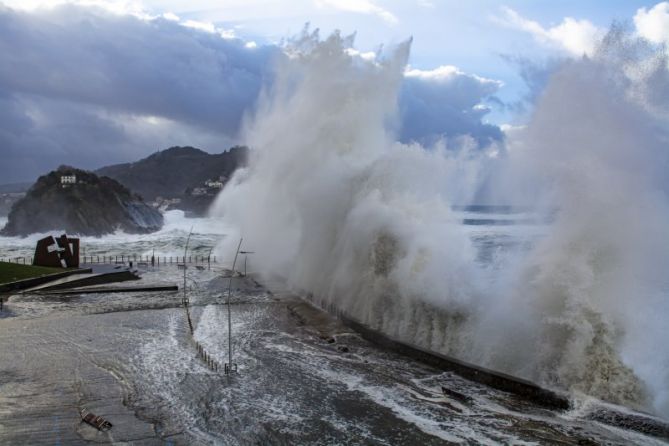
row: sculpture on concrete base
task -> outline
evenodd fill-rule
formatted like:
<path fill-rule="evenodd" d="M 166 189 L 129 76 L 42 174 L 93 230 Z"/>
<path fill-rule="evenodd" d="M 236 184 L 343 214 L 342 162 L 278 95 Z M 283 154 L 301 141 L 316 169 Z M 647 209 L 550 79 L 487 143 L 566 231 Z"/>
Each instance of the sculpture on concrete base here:
<path fill-rule="evenodd" d="M 33 265 L 51 267 L 61 267 L 66 268 L 79 266 L 79 238 L 69 238 L 64 234 L 57 238 L 50 236 L 38 240 L 35 251 Z"/>

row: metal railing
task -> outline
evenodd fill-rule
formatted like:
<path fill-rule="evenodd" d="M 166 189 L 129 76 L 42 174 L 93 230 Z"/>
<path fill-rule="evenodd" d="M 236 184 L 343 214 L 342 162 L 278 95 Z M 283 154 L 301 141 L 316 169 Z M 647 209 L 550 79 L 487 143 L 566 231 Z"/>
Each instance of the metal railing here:
<path fill-rule="evenodd" d="M 123 254 L 121 255 L 92 255 L 80 256 L 80 264 L 124 264 L 131 261 L 136 264 L 141 263 L 150 264 L 154 266 L 169 264 L 208 264 L 217 262 L 216 256 L 204 256 L 200 255 L 184 256 L 169 256 L 131 255 Z M 33 257 L 18 256 L 16 257 L 0 257 L 0 262 L 4 262 L 28 265 L 32 265 L 33 261 Z"/>
<path fill-rule="evenodd" d="M 31 265 L 33 261 L 33 257 L 0 257 L 0 262 L 4 262 L 20 264 Z"/>
<path fill-rule="evenodd" d="M 189 308 L 190 306 L 190 300 L 185 296 L 181 301 L 182 306 L 184 307 L 189 330 L 189 339 L 196 348 L 197 356 L 211 371 L 218 371 L 220 367 L 220 363 L 207 351 L 205 347 L 196 340 L 194 334 L 194 324 L 193 324 Z M 226 363 L 225 367 L 226 375 L 228 372 L 228 368 Z"/>
<path fill-rule="evenodd" d="M 217 263 L 216 256 L 203 256 L 199 255 L 183 256 L 162 256 L 140 255 L 123 255 L 80 256 L 80 263 L 85 264 L 124 264 L 132 261 L 134 264 L 150 264 L 154 266 L 169 264 L 202 264 Z"/>

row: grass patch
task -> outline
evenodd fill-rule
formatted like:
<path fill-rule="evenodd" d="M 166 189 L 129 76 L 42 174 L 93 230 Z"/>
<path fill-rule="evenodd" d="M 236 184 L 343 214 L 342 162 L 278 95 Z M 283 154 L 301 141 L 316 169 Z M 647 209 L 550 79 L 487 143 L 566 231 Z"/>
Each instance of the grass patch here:
<path fill-rule="evenodd" d="M 0 284 L 3 284 L 20 280 L 32 278 L 65 271 L 65 268 L 59 268 L 25 265 L 6 262 L 0 262 Z"/>

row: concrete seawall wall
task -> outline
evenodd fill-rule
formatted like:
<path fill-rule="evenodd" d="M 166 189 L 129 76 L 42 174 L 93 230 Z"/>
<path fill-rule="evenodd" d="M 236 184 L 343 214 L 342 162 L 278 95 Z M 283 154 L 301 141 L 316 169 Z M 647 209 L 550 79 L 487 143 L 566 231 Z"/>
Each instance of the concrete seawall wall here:
<path fill-rule="evenodd" d="M 414 345 L 394 339 L 380 332 L 370 328 L 345 315 L 340 315 L 341 320 L 367 340 L 395 352 L 446 371 L 450 371 L 469 380 L 483 384 L 496 389 L 516 394 L 545 407 L 565 410 L 570 408 L 569 397 L 541 387 L 529 381 L 487 369 L 434 352 L 426 350 Z"/>

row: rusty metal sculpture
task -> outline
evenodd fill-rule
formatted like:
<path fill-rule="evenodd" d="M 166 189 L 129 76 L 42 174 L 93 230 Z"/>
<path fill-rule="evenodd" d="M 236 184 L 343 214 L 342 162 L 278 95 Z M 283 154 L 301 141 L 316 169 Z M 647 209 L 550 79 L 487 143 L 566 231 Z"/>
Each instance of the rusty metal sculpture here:
<path fill-rule="evenodd" d="M 79 266 L 79 238 L 69 238 L 64 234 L 57 238 L 50 236 L 38 240 L 35 251 L 33 265 L 51 267 L 61 267 L 66 268 Z"/>

